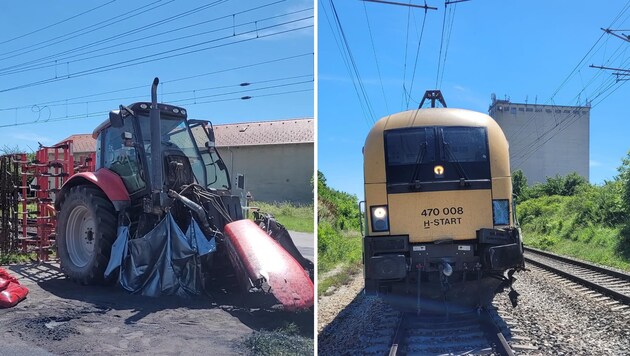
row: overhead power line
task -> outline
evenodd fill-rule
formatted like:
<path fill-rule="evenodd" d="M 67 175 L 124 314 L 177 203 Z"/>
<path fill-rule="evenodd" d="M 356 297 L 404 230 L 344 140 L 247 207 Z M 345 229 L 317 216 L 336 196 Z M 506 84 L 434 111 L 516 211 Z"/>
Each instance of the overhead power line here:
<path fill-rule="evenodd" d="M 104 117 L 110 112 L 108 111 L 91 112 L 80 114 L 61 116 L 45 119 L 40 119 L 24 122 L 0 125 L 1 128 L 39 124 L 43 124 L 64 121 L 83 119 L 98 117 Z M 187 106 L 191 106 L 212 103 L 231 101 L 248 100 L 259 98 L 283 95 L 287 95 L 313 91 L 314 89 L 311 85 L 309 88 L 284 91 L 279 92 L 265 93 L 257 95 L 242 95 L 224 99 L 215 99 L 202 101 L 198 101 L 186 104 Z M 176 104 L 184 102 L 186 100 L 194 100 L 194 98 L 189 99 L 184 99 L 170 102 Z M 1 122 L 5 120 L 0 120 Z"/>
<path fill-rule="evenodd" d="M 403 83 L 403 93 L 406 97 L 406 109 L 409 109 L 409 104 L 413 90 L 414 82 L 416 73 L 420 50 L 421 45 L 423 37 L 426 20 L 428 9 L 425 9 L 423 18 L 422 22 L 422 26 L 420 34 L 416 51 L 416 54 L 414 62 L 413 71 L 410 86 L 409 92 L 406 92 L 405 83 Z"/>
<path fill-rule="evenodd" d="M 37 29 L 21 35 L 0 42 L 0 46 L 1 45 L 15 41 L 31 35 L 48 29 L 61 24 L 82 16 L 99 9 L 108 5 L 116 1 L 117 0 L 112 0 L 108 2 L 103 4 L 102 4 L 90 9 L 80 13 L 67 18 L 46 26 Z"/>
<path fill-rule="evenodd" d="M 81 77 L 127 67 L 158 61 L 222 47 L 247 42 L 259 39 L 293 32 L 313 27 L 313 24 L 285 29 L 286 25 L 314 18 L 312 16 L 308 16 L 302 18 L 268 26 L 249 31 L 245 31 L 239 34 L 226 36 L 181 47 L 156 53 L 114 63 L 93 68 L 77 72 L 61 77 L 51 78 L 7 88 L 0 90 L 0 93 L 36 86 L 73 78 Z M 251 37 L 226 43 L 199 48 L 194 48 L 232 38 L 239 37 L 244 37 L 255 33 L 257 37 Z M 279 27 L 281 29 L 275 32 L 266 32 L 264 31 Z M 180 53 L 173 53 L 180 51 Z"/>
<path fill-rule="evenodd" d="M 206 96 L 196 96 L 197 93 L 220 89 L 243 87 L 249 87 L 261 84 L 297 79 L 308 77 L 313 77 L 313 73 L 307 75 L 303 75 L 269 79 L 257 81 L 218 86 L 189 89 L 185 90 L 161 93 L 161 97 L 165 97 L 184 93 L 195 94 L 194 98 L 203 98 Z M 60 100 L 52 104 L 39 103 L 4 109 L 0 109 L 0 111 L 10 111 L 18 109 L 29 109 L 33 107 L 44 107 L 48 108 L 59 107 L 63 107 L 83 105 L 92 105 L 98 103 L 127 100 L 146 98 L 146 95 L 133 95 L 135 96 L 113 97 L 88 101 L 76 101 Z M 221 95 L 232 94 L 232 92 L 219 94 Z M 270 87 L 265 87 L 262 89 L 267 89 Z M 145 84 L 142 88 L 146 88 Z M 260 90 L 258 89 L 250 89 L 253 90 Z M 298 82 L 301 84 L 304 82 Z"/>
<path fill-rule="evenodd" d="M 249 68 L 298 59 L 307 56 L 314 56 L 313 52 L 284 57 L 238 66 L 226 68 L 198 74 L 162 81 L 161 85 L 183 81 L 228 72 Z M 19 109 L 30 108 L 34 106 L 51 106 L 51 104 L 64 103 L 72 102 L 78 100 L 129 91 L 139 89 L 146 88 L 145 84 L 140 85 L 102 92 L 49 101 L 7 108 L 1 108 L 0 111 L 10 111 Z"/>
<path fill-rule="evenodd" d="M 603 32 L 601 35 L 562 81 L 549 98 L 545 101 L 543 105 L 548 105 L 553 102 L 555 98 L 561 90 L 575 76 L 587 61 L 594 57 L 594 56 L 605 44 L 601 42 L 605 35 Z M 513 136 L 518 137 L 516 145 L 522 142 L 526 142 L 532 136 L 531 132 L 529 135 L 522 135 L 534 122 L 536 114 L 532 114 L 528 119 Z M 617 22 L 621 20 L 628 10 L 630 10 L 630 1 L 627 2 L 611 22 L 608 28 L 615 27 Z M 591 78 L 591 79 L 582 89 L 578 95 L 584 92 L 586 88 L 590 86 L 602 73 L 598 73 Z M 621 55 L 621 46 L 619 46 L 615 52 L 609 57 L 609 62 L 616 56 Z M 593 92 L 597 93 L 602 86 Z M 627 16 L 621 23 L 623 24 L 627 19 Z"/>
<path fill-rule="evenodd" d="M 333 15 L 329 17 L 325 7 L 322 8 L 326 17 L 345 65 L 351 79 L 367 124 L 369 126 L 375 121 L 375 117 L 370 100 L 364 85 L 350 46 L 346 36 L 333 0 L 329 0 L 328 4 Z M 332 16 L 332 22 L 330 19 Z"/>
<path fill-rule="evenodd" d="M 5 51 L 1 57 L 0 55 L 0 61 L 16 57 L 28 53 L 52 46 L 102 29 L 114 25 L 120 25 L 121 22 L 129 20 L 135 17 L 140 16 L 173 2 L 175 0 L 169 0 L 168 2 L 160 4 L 148 9 L 146 7 L 159 3 L 164 0 L 157 0 L 147 5 L 141 6 L 116 16 L 82 28 L 53 38 L 10 51 Z"/>
<path fill-rule="evenodd" d="M 231 25 L 207 31 L 200 32 L 166 40 L 166 39 L 157 42 L 140 45 L 137 44 L 147 39 L 157 37 L 166 34 L 172 33 L 180 29 L 163 32 L 134 40 L 133 43 L 127 43 L 127 49 L 123 46 L 117 48 L 116 52 L 111 52 L 111 46 L 107 46 L 103 48 L 93 50 L 83 53 L 77 54 L 67 57 L 59 58 L 52 61 L 44 62 L 52 64 L 46 64 L 26 66 L 16 65 L 19 69 L 9 70 L 0 69 L 0 76 L 2 76 L 52 67 L 56 67 L 60 64 L 68 64 L 85 61 L 96 58 L 101 59 L 108 56 L 119 56 L 119 53 L 125 51 L 133 51 L 140 50 L 151 47 L 163 47 L 168 43 L 180 43 L 184 40 L 213 33 L 224 31 L 230 29 L 236 30 L 238 28 L 253 25 L 257 25 L 266 21 L 282 17 L 291 16 L 303 12 L 312 10 L 312 8 L 307 8 L 279 15 L 271 16 L 235 25 Z M 235 13 L 211 20 L 233 17 Z M 82 56 L 88 54 L 86 57 L 70 60 L 70 59 Z M 109 53 L 101 54 L 95 54 L 105 50 Z"/>
<path fill-rule="evenodd" d="M 374 40 L 370 24 L 370 22 L 366 6 L 364 1 L 363 7 L 369 34 L 373 54 L 379 79 L 379 81 L 383 98 L 387 111 L 389 112 L 388 104 L 382 79 L 377 55 L 376 53 L 376 49 L 374 44 Z"/>
<path fill-rule="evenodd" d="M 437 10 L 437 8 L 435 7 L 431 7 L 426 5 L 419 5 L 408 3 L 403 3 L 390 1 L 378 0 L 363 0 L 361 1 L 368 2 L 378 3 L 385 4 L 396 5 L 410 7 L 426 9 Z"/>
<path fill-rule="evenodd" d="M 66 50 L 9 66 L 0 69 L 0 72 L 11 73 L 20 72 L 16 69 L 38 69 L 56 66 L 60 63 L 86 54 L 93 55 L 98 52 L 107 51 L 111 54 L 112 44 L 108 43 L 144 32 L 153 28 L 165 25 L 171 22 L 198 13 L 190 10 L 147 24 L 101 39 Z M 184 26 L 131 40 L 126 39 L 124 44 L 143 43 L 149 39 L 165 35 L 228 18 L 234 18 L 239 15 L 258 10 L 278 4 L 287 0 L 279 0 L 273 2 L 250 8 L 234 13 L 216 17 L 192 24 L 188 24 Z M 10 71 L 14 69 L 17 71 Z"/>

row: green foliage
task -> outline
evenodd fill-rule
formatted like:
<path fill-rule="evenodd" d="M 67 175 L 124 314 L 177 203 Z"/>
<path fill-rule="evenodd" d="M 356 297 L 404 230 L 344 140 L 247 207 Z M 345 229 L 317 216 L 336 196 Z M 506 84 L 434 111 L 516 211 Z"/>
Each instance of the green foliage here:
<path fill-rule="evenodd" d="M 10 252 L 4 254 L 0 252 L 0 265 L 6 265 L 16 263 L 21 263 L 30 261 L 36 259 L 33 253 Z"/>
<path fill-rule="evenodd" d="M 525 188 L 517 209 L 517 214 L 523 230 L 526 243 L 539 248 L 546 249 L 599 263 L 606 263 L 622 268 L 630 268 L 630 227 L 626 227 L 628 216 L 628 210 L 622 196 L 627 183 L 618 177 L 601 185 L 591 185 L 578 175 L 573 173 L 563 177 L 549 177 L 545 183 Z M 623 164 L 627 166 L 630 160 Z"/>
<path fill-rule="evenodd" d="M 320 274 L 330 270 L 339 265 L 348 266 L 360 263 L 362 254 L 362 240 L 360 232 L 360 215 L 357 196 L 333 189 L 327 186 L 325 177 L 322 172 L 318 172 L 318 270 Z"/>
<path fill-rule="evenodd" d="M 318 224 L 318 271 L 321 273 L 328 271 L 340 264 L 355 264 L 360 262 L 362 257 L 362 238 L 358 232 L 345 232 L 337 230 L 327 222 L 323 221 Z"/>
<path fill-rule="evenodd" d="M 339 191 L 329 187 L 326 184 L 326 179 L 322 172 L 318 171 L 318 221 L 327 221 L 335 228 L 339 230 L 360 230 L 360 213 L 358 207 L 358 198 L 354 195 Z"/>
<path fill-rule="evenodd" d="M 516 195 L 516 201 L 518 202 L 523 201 L 524 195 L 527 189 L 527 179 L 522 171 L 523 170 L 517 170 L 512 173 L 512 178 L 513 194 Z"/>
<path fill-rule="evenodd" d="M 620 243 L 618 249 L 619 253 L 626 257 L 628 259 L 630 259 L 630 185 L 630 150 L 627 155 L 622 160 L 622 164 L 618 169 L 619 174 L 616 178 L 620 183 L 621 206 L 626 216 L 625 222 L 620 232 Z"/>
<path fill-rule="evenodd" d="M 556 195 L 563 196 L 572 196 L 578 194 L 580 190 L 590 186 L 586 179 L 574 172 L 564 176 L 547 177 L 546 182 L 544 183 L 537 183 L 530 187 L 527 186 L 527 180 L 522 171 L 518 170 L 512 174 L 513 188 L 513 193 L 517 195 L 517 203 L 530 199 L 541 198 L 539 197 Z"/>
<path fill-rule="evenodd" d="M 623 203 L 624 207 L 628 213 L 630 211 L 630 150 L 622 160 L 622 165 L 618 169 L 619 174 L 616 179 L 621 182 L 622 186 L 621 190 Z"/>

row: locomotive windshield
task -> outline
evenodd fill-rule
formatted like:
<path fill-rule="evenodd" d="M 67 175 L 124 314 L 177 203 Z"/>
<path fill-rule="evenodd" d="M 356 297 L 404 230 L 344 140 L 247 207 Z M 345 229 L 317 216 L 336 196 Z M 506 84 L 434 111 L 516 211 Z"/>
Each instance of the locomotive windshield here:
<path fill-rule="evenodd" d="M 459 189 L 460 185 L 455 183 L 465 182 L 470 186 L 469 182 L 480 181 L 489 181 L 490 173 L 486 127 L 420 127 L 389 130 L 385 132 L 385 151 L 388 192 L 392 193 L 426 189 L 437 190 Z M 486 187 L 488 184 L 477 185 L 476 187 Z"/>

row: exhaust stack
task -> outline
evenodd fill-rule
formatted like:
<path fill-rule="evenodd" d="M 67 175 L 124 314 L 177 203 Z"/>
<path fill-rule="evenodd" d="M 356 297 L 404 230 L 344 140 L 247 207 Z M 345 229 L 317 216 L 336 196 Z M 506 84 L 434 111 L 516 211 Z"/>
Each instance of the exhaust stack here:
<path fill-rule="evenodd" d="M 159 79 L 157 76 L 152 83 L 151 92 L 150 126 L 151 134 L 151 164 L 152 200 L 154 211 L 159 211 L 161 214 L 161 207 L 165 204 L 164 189 L 163 167 L 161 149 L 161 139 L 160 112 L 157 101 L 157 88 L 159 83 Z"/>

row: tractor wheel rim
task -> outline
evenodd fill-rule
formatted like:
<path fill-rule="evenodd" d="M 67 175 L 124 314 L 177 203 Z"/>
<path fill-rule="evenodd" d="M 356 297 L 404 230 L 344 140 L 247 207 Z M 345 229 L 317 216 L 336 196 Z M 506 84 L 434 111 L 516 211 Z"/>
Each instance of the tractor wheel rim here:
<path fill-rule="evenodd" d="M 70 214 L 66 228 L 66 241 L 68 248 L 68 252 L 71 262 L 78 267 L 84 267 L 89 263 L 94 252 L 94 242 L 95 226 L 93 216 L 85 206 L 76 206 Z"/>

